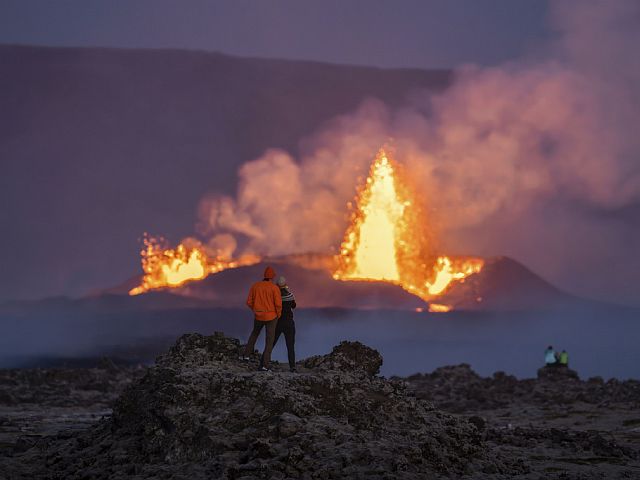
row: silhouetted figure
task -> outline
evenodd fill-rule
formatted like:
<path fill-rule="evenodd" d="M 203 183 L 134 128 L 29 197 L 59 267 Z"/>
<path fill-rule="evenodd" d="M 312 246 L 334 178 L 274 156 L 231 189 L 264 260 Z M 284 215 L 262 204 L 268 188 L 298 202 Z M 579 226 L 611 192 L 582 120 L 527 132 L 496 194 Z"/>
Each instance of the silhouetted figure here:
<path fill-rule="evenodd" d="M 295 372 L 295 327 L 293 311 L 296 307 L 295 297 L 286 282 L 285 277 L 280 276 L 276 282 L 280 290 L 282 301 L 282 313 L 277 323 L 274 341 L 274 348 L 281 334 L 284 334 L 287 349 L 289 366 L 291 372 Z"/>
<path fill-rule="evenodd" d="M 263 326 L 266 326 L 265 343 L 265 347 L 262 358 L 260 370 L 269 371 L 269 368 L 276 329 L 278 319 L 282 312 L 282 301 L 280 290 L 272 281 L 276 274 L 273 268 L 269 266 L 265 269 L 263 280 L 255 283 L 251 288 L 248 296 L 246 304 L 254 313 L 254 326 L 241 359 L 248 360 L 250 354 L 254 351 L 255 344 Z"/>

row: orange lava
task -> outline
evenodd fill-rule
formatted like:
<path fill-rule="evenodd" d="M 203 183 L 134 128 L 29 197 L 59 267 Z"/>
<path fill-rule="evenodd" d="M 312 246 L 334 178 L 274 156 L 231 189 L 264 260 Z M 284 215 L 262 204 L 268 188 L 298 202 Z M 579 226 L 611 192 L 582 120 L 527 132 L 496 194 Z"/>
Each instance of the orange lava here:
<path fill-rule="evenodd" d="M 453 307 L 449 305 L 440 304 L 434 303 L 430 303 L 429 306 L 428 311 L 434 313 L 443 313 L 451 311 Z"/>
<path fill-rule="evenodd" d="M 435 254 L 430 240 L 433 233 L 429 231 L 428 218 L 420 208 L 421 202 L 398 166 L 382 148 L 372 163 L 367 180 L 359 189 L 354 210 L 338 254 L 335 258 L 334 278 L 345 281 L 383 281 L 397 285 L 427 302 L 429 312 L 446 312 L 452 310 L 453 306 L 434 301 L 456 283 L 482 270 L 484 263 L 482 259 L 469 257 L 461 258 Z M 176 288 L 187 282 L 204 279 L 209 275 L 228 269 L 258 263 L 261 259 L 254 255 L 232 260 L 210 257 L 203 246 L 194 241 L 182 243 L 170 249 L 164 239 L 151 237 L 145 234 L 141 260 L 144 274 L 140 284 L 129 291 L 129 295 L 136 295 L 155 289 Z"/>
<path fill-rule="evenodd" d="M 181 243 L 175 248 L 168 248 L 164 239 L 152 237 L 145 234 L 143 241 L 145 247 L 141 252 L 141 261 L 144 274 L 141 281 L 140 285 L 130 290 L 128 295 L 137 295 L 153 289 L 174 288 L 191 281 L 204 279 L 209 275 L 224 270 L 252 264 L 259 262 L 260 258 L 253 256 L 245 256 L 240 259 L 227 261 L 208 257 L 204 249 L 200 245 L 187 246 Z"/>
<path fill-rule="evenodd" d="M 480 271 L 485 262 L 478 258 L 451 258 L 447 256 L 435 256 L 428 241 L 430 234 L 426 217 L 420 209 L 416 194 L 403 179 L 399 167 L 382 148 L 373 162 L 366 182 L 359 191 L 355 208 L 336 259 L 337 266 L 333 278 L 348 281 L 384 281 L 399 285 L 409 292 L 427 301 L 445 293 L 454 283 Z M 444 311 L 445 306 L 439 305 L 437 311 Z"/>

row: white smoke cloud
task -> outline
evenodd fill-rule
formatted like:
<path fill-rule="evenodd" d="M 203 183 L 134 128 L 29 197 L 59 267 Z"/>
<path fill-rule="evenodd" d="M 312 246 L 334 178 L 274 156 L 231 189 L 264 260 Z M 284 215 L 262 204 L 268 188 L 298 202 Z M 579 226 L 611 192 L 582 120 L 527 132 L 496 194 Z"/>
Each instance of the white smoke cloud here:
<path fill-rule="evenodd" d="M 493 68 L 467 66 L 457 71 L 453 85 L 440 96 L 414 95 L 412 102 L 400 111 L 391 111 L 379 101 L 367 100 L 356 112 L 336 119 L 319 132 L 301 143 L 302 156 L 297 160 L 282 150 L 271 150 L 240 168 L 237 198 L 215 197 L 204 199 L 200 207 L 200 233 L 216 238 L 225 234 L 225 243 L 236 242 L 242 250 L 271 255 L 316 251 L 333 251 L 339 246 L 347 221 L 347 207 L 378 149 L 388 141 L 394 146 L 396 159 L 404 164 L 426 199 L 430 223 L 446 233 L 481 225 L 496 216 L 518 219 L 531 207 L 560 199 L 602 209 L 616 209 L 640 200 L 640 136 L 635 133 L 640 122 L 640 3 L 631 1 L 612 2 L 562 2 L 553 7 L 552 19 L 561 36 L 547 60 L 515 63 Z"/>
<path fill-rule="evenodd" d="M 379 139 L 386 136 L 383 117 L 387 111 L 382 104 L 374 101 L 365 105 L 355 114 L 337 119 L 322 132 L 307 141 L 306 149 L 311 152 L 298 162 L 283 150 L 269 149 L 261 157 L 242 166 L 239 172 L 239 186 L 236 198 L 215 196 L 201 201 L 199 232 L 204 235 L 224 233 L 238 235 L 245 251 L 269 255 L 328 251 L 338 246 L 346 224 L 347 214 L 346 204 L 354 196 L 358 177 L 362 178 L 366 175 L 369 164 L 380 146 Z"/>

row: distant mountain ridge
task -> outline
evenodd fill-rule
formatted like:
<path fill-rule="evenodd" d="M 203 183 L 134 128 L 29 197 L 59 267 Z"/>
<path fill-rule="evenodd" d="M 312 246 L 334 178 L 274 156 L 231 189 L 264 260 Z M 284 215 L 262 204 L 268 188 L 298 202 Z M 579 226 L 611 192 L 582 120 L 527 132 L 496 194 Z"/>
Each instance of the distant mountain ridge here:
<path fill-rule="evenodd" d="M 137 239 L 145 231 L 164 235 L 174 242 L 193 233 L 198 202 L 206 192 L 234 193 L 238 166 L 261 155 L 267 147 L 283 148 L 297 155 L 299 141 L 336 116 L 350 112 L 367 98 L 378 98 L 393 108 L 399 106 L 416 90 L 443 91 L 452 79 L 449 71 L 392 70 L 294 61 L 238 58 L 216 53 L 170 50 L 125 50 L 98 48 L 53 48 L 0 45 L 0 161 L 4 170 L 0 180 L 0 251 L 17 253 L 3 256 L 0 300 L 65 295 L 79 295 L 133 274 L 139 264 Z"/>

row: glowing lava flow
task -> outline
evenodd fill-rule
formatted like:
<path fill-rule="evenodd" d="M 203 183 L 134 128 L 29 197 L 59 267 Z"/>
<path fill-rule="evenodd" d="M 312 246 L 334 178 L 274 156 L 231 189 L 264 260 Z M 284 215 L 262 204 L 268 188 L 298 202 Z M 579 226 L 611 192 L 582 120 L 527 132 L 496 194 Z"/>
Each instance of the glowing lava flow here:
<path fill-rule="evenodd" d="M 385 281 L 400 285 L 404 289 L 426 301 L 430 301 L 445 292 L 455 281 L 462 281 L 468 276 L 481 270 L 484 263 L 482 259 L 473 258 L 455 259 L 445 256 L 434 256 L 428 243 L 429 233 L 426 229 L 425 218 L 421 211 L 415 193 L 400 178 L 397 166 L 382 149 L 372 164 L 369 175 L 356 201 L 357 205 L 341 246 L 340 253 L 336 258 L 337 262 L 334 278 L 342 280 L 356 280 Z M 432 311 L 448 311 L 451 306 L 434 304 Z"/>
<path fill-rule="evenodd" d="M 414 190 L 410 188 L 398 166 L 381 150 L 375 158 L 365 184 L 359 190 L 356 205 L 335 263 L 334 278 L 346 281 L 383 281 L 395 284 L 429 303 L 429 312 L 446 312 L 455 307 L 436 301 L 456 282 L 462 282 L 470 275 L 480 272 L 484 265 L 483 259 L 440 256 L 434 255 L 426 217 L 420 209 L 420 202 Z M 209 275 L 226 269 L 255 264 L 260 261 L 259 257 L 252 255 L 233 260 L 209 257 L 204 248 L 196 242 L 182 243 L 175 248 L 168 248 L 164 240 L 145 236 L 141 262 L 144 273 L 140 285 L 130 290 L 129 295 L 137 295 L 153 289 L 172 288 L 180 286 L 187 282 L 204 279 Z"/>
<path fill-rule="evenodd" d="M 219 272 L 226 269 L 253 264 L 261 260 L 256 256 L 246 256 L 236 260 L 226 261 L 219 259 L 212 259 L 208 257 L 203 248 L 197 245 L 190 247 L 183 244 L 178 245 L 175 249 L 167 248 L 163 239 L 145 236 L 143 240 L 145 247 L 141 252 L 141 261 L 144 274 L 140 285 L 130 290 L 129 295 L 137 295 L 153 289 L 170 288 L 175 288 L 189 281 L 200 280 L 211 274 Z"/>

